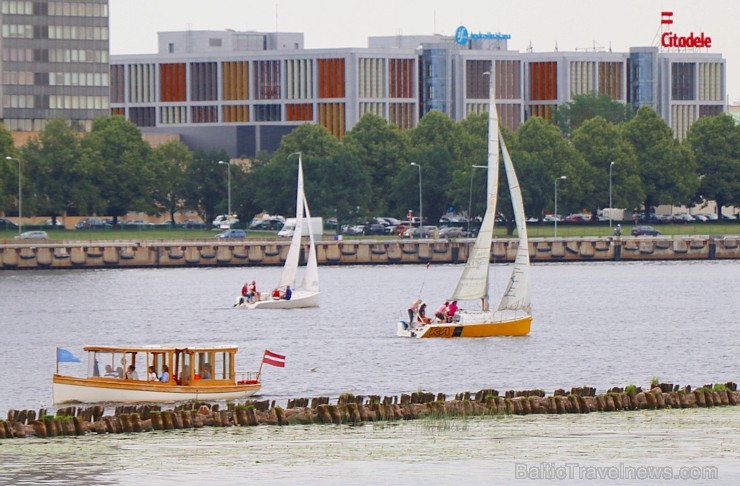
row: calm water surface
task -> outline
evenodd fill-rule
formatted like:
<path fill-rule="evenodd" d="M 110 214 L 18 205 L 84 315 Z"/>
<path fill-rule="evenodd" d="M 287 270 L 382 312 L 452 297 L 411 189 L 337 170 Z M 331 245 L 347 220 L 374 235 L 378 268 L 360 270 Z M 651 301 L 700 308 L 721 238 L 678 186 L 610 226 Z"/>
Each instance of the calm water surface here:
<path fill-rule="evenodd" d="M 270 290 L 278 278 L 279 268 L 79 270 L 74 271 L 0 272 L 0 298 L 3 337 L 0 341 L 0 373 L 5 387 L 0 397 L 0 417 L 10 408 L 37 408 L 50 405 L 55 345 L 80 354 L 84 344 L 238 343 L 237 369 L 257 369 L 263 348 L 287 355 L 287 367 L 265 369 L 263 397 L 283 402 L 289 397 L 337 396 L 342 393 L 390 395 L 421 390 L 451 394 L 491 387 L 501 390 L 591 385 L 601 389 L 633 383 L 645 386 L 654 377 L 667 382 L 698 385 L 739 379 L 740 371 L 740 262 L 542 264 L 533 266 L 534 323 L 528 337 L 455 340 L 419 340 L 395 338 L 396 322 L 419 294 L 434 309 L 454 288 L 461 265 L 321 267 L 322 304 L 320 308 L 277 311 L 245 311 L 230 307 L 245 280 L 256 280 L 260 290 Z M 735 433 L 710 452 L 709 458 L 729 454 L 737 462 L 737 410 L 564 417 L 538 417 L 450 421 L 448 429 L 437 424 L 342 428 L 340 434 L 328 427 L 257 428 L 250 431 L 208 431 L 127 437 L 18 441 L 14 453 L 26 449 L 30 457 L 49 457 L 50 481 L 58 461 L 74 463 L 78 454 L 97 458 L 74 467 L 78 474 L 104 475 L 113 482 L 147 478 L 147 467 L 155 468 L 161 454 L 187 464 L 162 481 L 186 477 L 190 457 L 207 456 L 228 479 L 261 471 L 265 478 L 290 464 L 280 477 L 288 481 L 300 474 L 337 480 L 370 471 L 443 479 L 446 464 L 459 465 L 476 478 L 495 470 L 513 479 L 513 463 L 520 458 L 510 447 L 510 441 L 526 451 L 534 436 L 540 444 L 524 461 L 563 460 L 575 457 L 580 429 L 591 453 L 616 433 L 614 445 L 594 457 L 611 460 L 622 456 L 633 440 L 651 449 L 654 443 L 681 441 L 676 447 L 659 449 L 676 464 L 684 457 L 682 434 L 700 433 L 702 420 L 730 419 Z M 85 374 L 85 363 L 60 365 L 62 373 Z M 483 443 L 490 454 L 470 455 L 469 442 Z M 502 292 L 507 272 L 497 272 L 494 291 Z M 118 456 L 123 452 L 136 457 L 137 469 Z M 669 424 L 650 431 L 657 417 L 666 417 Z M 491 454 L 509 464 L 502 469 L 489 461 Z M 339 465 L 341 474 L 331 475 L 322 465 Z M 407 445 L 423 437 L 419 450 Z M 445 459 L 433 451 L 443 447 Z"/>

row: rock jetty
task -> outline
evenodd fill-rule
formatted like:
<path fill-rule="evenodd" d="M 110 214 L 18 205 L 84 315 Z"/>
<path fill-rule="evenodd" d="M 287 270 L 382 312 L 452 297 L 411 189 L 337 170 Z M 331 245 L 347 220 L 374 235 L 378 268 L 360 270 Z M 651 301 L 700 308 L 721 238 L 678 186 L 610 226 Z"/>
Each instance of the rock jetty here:
<path fill-rule="evenodd" d="M 654 383 L 647 390 L 631 385 L 621 388 L 616 387 L 598 395 L 593 387 L 576 387 L 569 390 L 559 389 L 548 395 L 542 390 L 508 391 L 501 393 L 494 389 L 460 393 L 452 399 L 441 393 L 419 392 L 397 396 L 357 396 L 343 393 L 334 404 L 328 397 L 290 399 L 284 408 L 269 400 L 259 401 L 251 400 L 241 403 L 227 403 L 224 409 L 217 403 L 187 402 L 167 411 L 157 404 L 117 406 L 111 415 L 103 406 L 78 407 L 74 406 L 56 409 L 56 415 L 49 415 L 46 410 L 9 410 L 7 420 L 0 420 L 0 440 L 35 436 L 40 438 L 94 434 L 140 433 L 155 430 L 188 429 L 211 427 L 310 424 L 360 424 L 368 422 L 501 415 L 564 414 L 736 406 L 740 401 L 740 395 L 734 382 L 723 384 L 710 384 L 694 389 L 666 383 Z"/>

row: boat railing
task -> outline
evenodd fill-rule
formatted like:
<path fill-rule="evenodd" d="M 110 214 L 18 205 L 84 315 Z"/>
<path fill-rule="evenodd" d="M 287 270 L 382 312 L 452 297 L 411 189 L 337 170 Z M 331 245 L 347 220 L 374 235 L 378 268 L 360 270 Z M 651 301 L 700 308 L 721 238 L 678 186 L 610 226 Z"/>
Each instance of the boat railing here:
<path fill-rule="evenodd" d="M 254 384 L 259 384 L 259 372 L 235 372 L 235 377 L 237 385 Z"/>

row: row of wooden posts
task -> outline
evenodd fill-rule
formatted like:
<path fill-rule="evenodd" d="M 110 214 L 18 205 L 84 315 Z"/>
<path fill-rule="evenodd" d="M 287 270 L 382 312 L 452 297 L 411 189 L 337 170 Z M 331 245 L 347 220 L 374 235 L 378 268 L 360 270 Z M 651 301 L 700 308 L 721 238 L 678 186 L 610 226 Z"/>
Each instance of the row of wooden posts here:
<path fill-rule="evenodd" d="M 382 397 L 376 395 L 364 397 L 344 394 L 339 397 L 336 404 L 330 404 L 330 397 L 298 398 L 289 400 L 285 409 L 268 400 L 260 401 L 250 400 L 241 404 L 227 403 L 224 410 L 216 403 L 188 402 L 167 410 L 156 404 L 118 406 L 112 415 L 106 415 L 104 406 L 59 408 L 53 416 L 45 410 L 10 410 L 6 421 L 0 420 L 0 439 L 21 438 L 32 436 L 43 438 L 69 435 L 135 433 L 156 430 L 185 429 L 209 427 L 309 424 L 359 424 L 365 422 L 496 415 L 560 414 L 729 406 L 740 404 L 740 394 L 735 383 L 729 382 L 719 386 L 707 385 L 694 390 L 689 386 L 682 388 L 672 384 L 656 384 L 646 391 L 638 387 L 613 388 L 598 396 L 592 387 L 573 388 L 569 391 L 560 388 L 548 397 L 543 390 L 508 391 L 501 395 L 496 389 L 484 389 L 474 393 L 466 392 L 458 394 L 450 401 L 445 395 L 425 392 Z"/>

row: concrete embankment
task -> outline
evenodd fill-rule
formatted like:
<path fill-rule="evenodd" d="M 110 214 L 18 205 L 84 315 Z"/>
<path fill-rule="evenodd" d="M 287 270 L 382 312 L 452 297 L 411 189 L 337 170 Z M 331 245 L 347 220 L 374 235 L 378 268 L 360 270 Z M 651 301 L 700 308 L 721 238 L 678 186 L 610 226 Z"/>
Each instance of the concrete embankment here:
<path fill-rule="evenodd" d="M 59 408 L 55 415 L 47 415 L 46 410 L 9 411 L 7 420 L 0 422 L 0 439 L 22 438 L 33 436 L 44 438 L 69 435 L 135 433 L 160 430 L 239 426 L 311 424 L 361 424 L 366 422 L 502 415 L 568 414 L 685 408 L 736 406 L 740 401 L 740 394 L 735 383 L 730 382 L 722 385 L 707 385 L 694 390 L 689 386 L 682 388 L 672 384 L 657 384 L 645 391 L 638 387 L 612 388 L 608 392 L 596 395 L 594 388 L 586 387 L 573 388 L 568 392 L 560 388 L 548 397 L 543 390 L 509 391 L 502 395 L 494 389 L 460 393 L 451 401 L 443 394 L 421 392 L 388 397 L 343 395 L 333 405 L 328 397 L 290 399 L 284 409 L 273 402 L 252 400 L 240 404 L 228 403 L 223 411 L 218 404 L 190 402 L 165 411 L 160 405 L 119 406 L 109 415 L 103 406 Z"/>
<path fill-rule="evenodd" d="M 108 268 L 125 267 L 251 266 L 282 265 L 287 257 L 289 242 L 281 240 L 262 240 L 216 241 L 201 240 L 161 241 L 157 240 L 93 241 L 81 242 L 75 241 L 22 243 L 6 241 L 0 245 L 0 269 Z M 708 236 L 595 238 L 535 239 L 529 241 L 529 252 L 532 260 L 536 262 L 570 261 L 707 260 L 740 259 L 740 235 Z M 461 263 L 466 261 L 473 243 L 471 239 L 431 240 L 368 240 L 322 241 L 316 244 L 319 264 L 328 265 L 443 263 Z M 513 239 L 496 239 L 491 254 L 491 262 L 509 262 L 515 258 L 518 242 Z M 302 261 L 308 249 L 308 242 L 303 242 Z"/>

